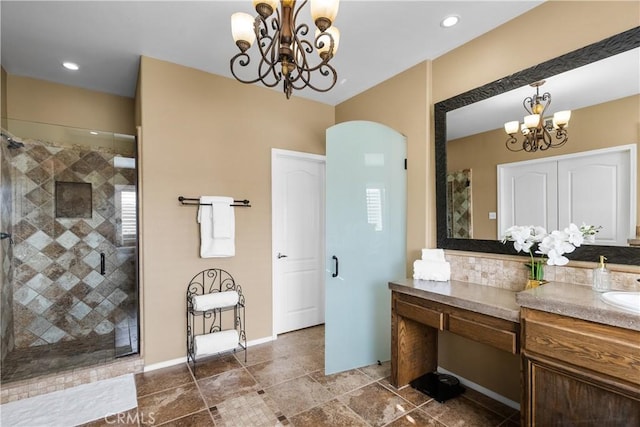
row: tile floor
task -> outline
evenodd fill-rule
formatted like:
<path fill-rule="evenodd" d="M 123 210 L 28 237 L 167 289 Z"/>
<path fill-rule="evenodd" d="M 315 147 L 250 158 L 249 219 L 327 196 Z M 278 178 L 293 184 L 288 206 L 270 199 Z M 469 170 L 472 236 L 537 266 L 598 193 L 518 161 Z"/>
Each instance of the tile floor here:
<path fill-rule="evenodd" d="M 84 427 L 123 425 L 134 426 L 158 425 L 169 426 L 310 426 L 314 427 L 327 426 L 491 426 L 510 427 L 519 425 L 519 412 L 472 390 L 468 390 L 460 397 L 440 403 L 409 387 L 395 389 L 389 382 L 390 367 L 389 362 L 328 376 L 323 375 L 324 345 L 324 328 L 320 326 L 281 335 L 278 340 L 249 348 L 247 363 L 242 352 L 207 359 L 197 364 L 195 372 L 186 364 L 135 375 L 139 407 L 123 414 L 88 424 Z"/>

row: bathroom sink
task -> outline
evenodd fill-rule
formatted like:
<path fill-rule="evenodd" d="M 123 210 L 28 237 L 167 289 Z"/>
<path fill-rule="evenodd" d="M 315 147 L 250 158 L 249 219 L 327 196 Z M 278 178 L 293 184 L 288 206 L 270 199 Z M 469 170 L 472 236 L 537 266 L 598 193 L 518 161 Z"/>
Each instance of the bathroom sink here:
<path fill-rule="evenodd" d="M 602 300 L 607 303 L 616 306 L 616 307 L 640 313 L 640 292 L 611 291 L 613 292 L 606 292 L 602 294 Z"/>

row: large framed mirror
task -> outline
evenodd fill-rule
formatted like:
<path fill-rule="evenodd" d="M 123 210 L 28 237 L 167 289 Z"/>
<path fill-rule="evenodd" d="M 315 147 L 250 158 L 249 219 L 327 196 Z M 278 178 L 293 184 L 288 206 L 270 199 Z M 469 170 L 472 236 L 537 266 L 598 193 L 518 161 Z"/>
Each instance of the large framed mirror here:
<path fill-rule="evenodd" d="M 504 254 L 525 255 L 516 252 L 510 244 L 505 245 L 496 238 L 486 236 L 465 238 L 453 237 L 448 226 L 447 211 L 451 204 L 451 180 L 458 180 L 458 187 L 463 189 L 473 182 L 473 171 L 461 170 L 449 174 L 447 159 L 455 150 L 447 150 L 448 135 L 452 134 L 452 129 L 448 129 L 453 112 L 480 104 L 500 95 L 528 87 L 531 83 L 587 66 L 614 56 L 638 49 L 640 45 L 640 26 L 630 30 L 508 76 L 438 103 L 434 107 L 436 171 L 437 235 L 437 248 Z M 626 246 L 583 245 L 568 256 L 571 260 L 594 261 L 601 255 L 606 255 L 610 263 L 640 265 L 640 247 Z M 502 135 L 497 143 L 503 150 L 508 151 L 505 144 L 507 136 L 502 130 Z M 518 108 L 524 113 L 522 105 L 515 104 L 512 109 L 515 121 L 520 114 Z M 482 191 L 497 191 L 496 186 Z M 568 145 L 581 143 L 570 139 Z M 569 130 L 571 136 L 571 126 Z"/>

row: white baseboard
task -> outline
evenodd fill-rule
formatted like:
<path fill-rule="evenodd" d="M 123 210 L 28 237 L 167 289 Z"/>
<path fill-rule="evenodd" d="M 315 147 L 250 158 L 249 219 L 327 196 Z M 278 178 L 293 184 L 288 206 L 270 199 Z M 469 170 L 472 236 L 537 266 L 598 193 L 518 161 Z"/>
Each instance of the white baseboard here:
<path fill-rule="evenodd" d="M 186 356 L 178 358 L 174 359 L 173 359 L 144 366 L 143 372 L 148 372 L 176 365 L 183 363 L 185 363 L 187 359 Z"/>
<path fill-rule="evenodd" d="M 486 388 L 463 377 L 461 377 L 457 374 L 447 370 L 438 366 L 437 368 L 437 372 L 454 376 L 459 380 L 461 384 L 491 398 L 508 406 L 517 410 L 520 410 L 520 404 L 494 392 Z"/>
<path fill-rule="evenodd" d="M 185 363 L 187 360 L 187 356 L 178 358 L 143 366 L 143 372 L 148 372 Z M 247 347 L 249 347 L 261 344 L 272 341 L 276 339 L 276 337 L 272 336 L 265 337 L 253 340 L 247 342 Z"/>

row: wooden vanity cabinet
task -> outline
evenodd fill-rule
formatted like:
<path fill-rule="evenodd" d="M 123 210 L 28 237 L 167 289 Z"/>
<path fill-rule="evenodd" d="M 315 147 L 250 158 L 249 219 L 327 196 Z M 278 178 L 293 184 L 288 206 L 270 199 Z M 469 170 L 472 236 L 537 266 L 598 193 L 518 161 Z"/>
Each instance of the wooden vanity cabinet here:
<path fill-rule="evenodd" d="M 393 291 L 392 296 L 392 314 L 391 383 L 398 388 L 426 373 L 435 371 L 437 367 L 437 347 L 438 331 L 447 331 L 494 347 L 515 354 L 519 353 L 519 327 L 518 323 L 414 296 Z"/>
<path fill-rule="evenodd" d="M 521 326 L 523 371 L 523 404 L 521 409 L 523 426 L 640 426 L 640 332 L 526 308 L 521 309 Z"/>

